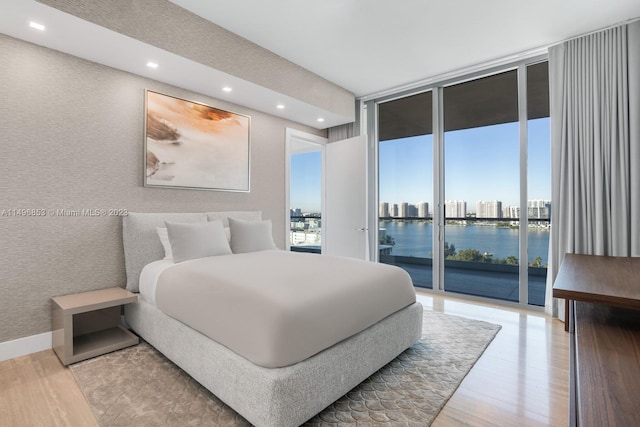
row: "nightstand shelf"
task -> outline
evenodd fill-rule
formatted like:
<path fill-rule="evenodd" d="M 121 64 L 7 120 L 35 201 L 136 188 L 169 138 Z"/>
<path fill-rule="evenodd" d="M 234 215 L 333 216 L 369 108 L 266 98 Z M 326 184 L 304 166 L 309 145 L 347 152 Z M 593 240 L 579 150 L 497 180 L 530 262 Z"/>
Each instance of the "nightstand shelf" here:
<path fill-rule="evenodd" d="M 53 348 L 64 365 L 73 363 L 127 347 L 138 343 L 139 339 L 136 335 L 124 328 L 121 321 L 121 309 L 122 305 L 138 301 L 136 295 L 121 288 L 110 288 L 101 290 L 69 295 L 53 298 L 52 310 L 53 330 Z"/>

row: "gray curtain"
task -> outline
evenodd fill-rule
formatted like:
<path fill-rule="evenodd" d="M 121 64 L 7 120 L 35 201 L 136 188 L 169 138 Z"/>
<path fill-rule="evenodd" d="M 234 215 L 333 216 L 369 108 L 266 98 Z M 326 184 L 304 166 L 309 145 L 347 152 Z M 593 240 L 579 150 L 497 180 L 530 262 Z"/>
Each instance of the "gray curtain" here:
<path fill-rule="evenodd" d="M 355 123 L 346 124 L 337 126 L 328 129 L 328 141 L 329 143 L 351 138 L 358 135 L 356 135 Z"/>
<path fill-rule="evenodd" d="M 616 256 L 640 256 L 640 21 L 616 27 L 565 42 L 549 50 L 552 171 L 552 225 L 547 286 L 547 312 L 557 316 L 558 304 L 552 297 L 552 286 L 565 253 L 573 253 Z"/>
<path fill-rule="evenodd" d="M 356 120 L 354 122 L 346 124 L 333 127 L 328 129 L 328 141 L 329 143 L 351 138 L 360 135 L 360 111 L 361 101 L 357 99 L 354 106 L 355 110 L 355 116 Z"/>

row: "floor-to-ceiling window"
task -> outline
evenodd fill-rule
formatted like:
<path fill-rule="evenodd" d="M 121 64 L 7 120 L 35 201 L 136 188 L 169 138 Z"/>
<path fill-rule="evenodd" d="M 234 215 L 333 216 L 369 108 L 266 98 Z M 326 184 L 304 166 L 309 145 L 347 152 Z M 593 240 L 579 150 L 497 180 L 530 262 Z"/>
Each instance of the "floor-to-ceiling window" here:
<path fill-rule="evenodd" d="M 379 248 L 379 261 L 386 263 L 401 266 L 410 272 L 416 286 L 432 288 L 432 274 L 431 270 L 433 230 L 432 214 L 433 202 L 433 173 L 431 167 L 433 163 L 433 144 L 431 120 L 432 114 L 432 93 L 428 91 L 422 93 L 381 104 L 378 111 L 380 127 L 378 164 L 379 182 L 379 228 L 378 232 Z"/>
<path fill-rule="evenodd" d="M 518 115 L 518 77 L 515 69 L 443 88 L 445 232 L 444 290 L 517 302 L 519 298 L 519 216 L 517 208 L 520 202 L 520 145 Z"/>
<path fill-rule="evenodd" d="M 550 166 L 548 80 L 547 62 L 519 63 L 481 76 L 446 82 L 425 89 L 420 93 L 378 103 L 378 164 L 380 261 L 402 266 L 410 273 L 416 285 L 458 293 L 543 306 L 550 222 Z M 440 213 L 440 223 L 433 223 L 435 209 Z M 436 265 L 432 261 L 436 250 L 441 261 Z M 440 98 L 436 103 L 431 102 L 434 90 Z M 432 192 L 439 188 L 436 200 Z"/>
<path fill-rule="evenodd" d="M 548 84 L 548 61 L 528 65 L 526 69 L 527 81 L 527 197 L 528 286 L 528 303 L 544 307 L 549 246 L 551 209 L 551 165 L 549 99 Z"/>

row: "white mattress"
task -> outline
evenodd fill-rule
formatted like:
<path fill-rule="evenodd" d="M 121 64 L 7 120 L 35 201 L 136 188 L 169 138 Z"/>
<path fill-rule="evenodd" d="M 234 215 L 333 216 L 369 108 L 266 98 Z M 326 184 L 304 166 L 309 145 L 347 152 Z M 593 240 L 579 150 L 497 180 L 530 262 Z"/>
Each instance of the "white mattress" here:
<path fill-rule="evenodd" d="M 393 266 L 338 257 L 275 250 L 204 258 L 167 266 L 167 262 L 157 262 L 147 268 L 141 286 L 145 301 L 153 301 L 153 278 L 157 277 L 155 296 L 156 306 L 165 313 L 229 348 L 257 365 L 269 368 L 283 367 L 297 363 L 359 332 L 415 302 L 415 292 L 410 276 L 403 270 Z"/>

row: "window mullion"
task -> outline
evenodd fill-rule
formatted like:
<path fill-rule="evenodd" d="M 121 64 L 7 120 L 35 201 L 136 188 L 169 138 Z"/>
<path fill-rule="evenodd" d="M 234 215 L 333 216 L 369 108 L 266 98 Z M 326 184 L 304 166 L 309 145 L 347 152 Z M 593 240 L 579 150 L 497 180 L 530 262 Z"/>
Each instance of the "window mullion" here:
<path fill-rule="evenodd" d="M 441 87 L 435 87 L 433 90 L 432 102 L 433 132 L 433 200 L 434 204 L 433 213 L 433 240 L 432 244 L 433 252 L 432 268 L 433 290 L 444 290 L 444 235 L 445 231 L 444 226 L 444 151 L 443 147 L 444 135 L 443 100 L 443 92 Z"/>
<path fill-rule="evenodd" d="M 528 305 L 528 183 L 527 179 L 528 129 L 527 98 L 527 71 L 526 64 L 521 64 L 518 68 L 518 104 L 519 126 L 520 152 L 520 188 L 519 251 L 519 304 Z"/>

